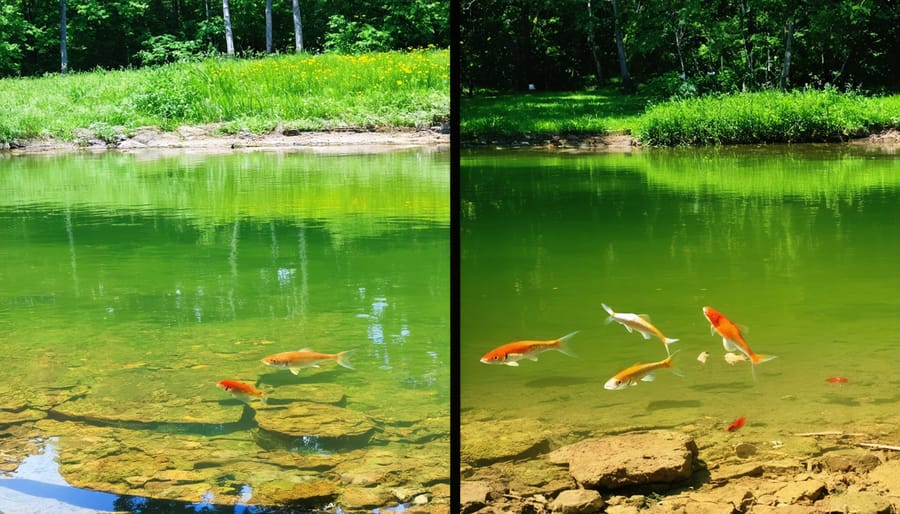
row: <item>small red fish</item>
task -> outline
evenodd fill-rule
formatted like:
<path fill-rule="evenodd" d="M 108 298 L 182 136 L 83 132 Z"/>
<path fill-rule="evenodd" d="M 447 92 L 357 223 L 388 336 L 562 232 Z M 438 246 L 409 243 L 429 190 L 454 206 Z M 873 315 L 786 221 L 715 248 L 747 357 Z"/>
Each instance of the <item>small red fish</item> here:
<path fill-rule="evenodd" d="M 838 376 L 834 376 L 826 379 L 827 382 L 834 384 L 844 384 L 848 382 L 848 380 L 846 377 Z"/>
<path fill-rule="evenodd" d="M 740 428 L 744 425 L 746 421 L 746 417 L 742 416 L 733 422 L 728 426 L 726 430 L 730 432 L 734 431 Z"/>
<path fill-rule="evenodd" d="M 256 398 L 260 399 L 265 405 L 267 403 L 266 396 L 268 394 L 248 384 L 239 381 L 231 380 L 222 380 L 215 385 L 220 388 L 229 393 L 236 398 L 244 402 L 249 404 L 252 399 Z"/>

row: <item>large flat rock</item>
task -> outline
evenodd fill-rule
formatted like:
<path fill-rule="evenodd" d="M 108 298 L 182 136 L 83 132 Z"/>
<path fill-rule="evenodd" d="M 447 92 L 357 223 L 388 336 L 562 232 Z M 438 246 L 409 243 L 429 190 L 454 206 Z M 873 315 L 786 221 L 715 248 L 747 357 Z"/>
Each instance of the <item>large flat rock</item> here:
<path fill-rule="evenodd" d="M 360 443 L 367 441 L 376 431 L 375 422 L 365 414 L 349 409 L 318 403 L 295 402 L 284 405 L 266 407 L 257 409 L 256 420 L 261 429 L 287 437 L 309 437 L 342 440 L 353 440 Z"/>
<path fill-rule="evenodd" d="M 698 449 L 693 439 L 681 433 L 669 431 L 647 431 L 587 440 L 555 450 L 549 457 L 552 463 L 568 465 L 570 474 L 582 487 L 592 489 L 613 489 L 630 486 L 679 482 L 688 479 L 693 472 Z"/>

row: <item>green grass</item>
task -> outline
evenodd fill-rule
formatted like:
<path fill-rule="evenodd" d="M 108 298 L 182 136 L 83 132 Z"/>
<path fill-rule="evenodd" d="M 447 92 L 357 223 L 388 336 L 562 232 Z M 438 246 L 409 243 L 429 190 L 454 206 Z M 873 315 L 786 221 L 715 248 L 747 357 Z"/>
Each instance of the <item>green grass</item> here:
<path fill-rule="evenodd" d="M 900 126 L 900 96 L 884 97 L 867 97 L 830 90 L 821 91 L 807 90 L 787 93 L 773 91 L 691 99 L 660 104 L 651 108 L 641 117 L 638 135 L 644 144 L 660 146 L 759 143 L 828 142 L 860 137 L 889 128 Z"/>
<path fill-rule="evenodd" d="M 265 132 L 279 125 L 304 130 L 322 130 L 342 128 L 416 128 L 428 126 L 449 116 L 449 52 L 445 50 L 419 50 L 407 52 L 372 53 L 355 56 L 334 54 L 274 56 L 256 60 L 216 58 L 197 63 L 184 63 L 137 70 L 107 71 L 0 80 L 0 141 L 51 136 L 73 140 L 76 129 L 91 128 L 101 137 L 111 137 L 120 127 L 126 132 L 139 126 L 152 125 L 170 129 L 185 124 L 222 123 L 223 130 Z"/>
<path fill-rule="evenodd" d="M 648 146 L 714 145 L 718 144 L 838 141 L 900 127 L 900 95 L 885 97 L 868 97 L 829 90 L 821 91 L 810 90 L 786 93 L 771 91 L 675 100 L 652 105 L 642 97 L 622 94 L 615 90 L 607 89 L 595 92 L 575 93 L 529 93 L 479 96 L 461 99 L 460 130 L 464 140 L 517 137 L 554 134 L 597 135 L 613 132 L 629 132 Z"/>
<path fill-rule="evenodd" d="M 571 92 L 567 93 L 543 92 L 462 97 L 460 104 L 460 133 L 465 138 L 478 138 L 496 136 L 540 135 L 574 133 L 581 134 L 596 134 L 614 131 L 629 131 L 637 127 L 637 121 L 645 106 L 645 101 L 639 97 L 623 95 L 610 88 L 594 92 Z"/>

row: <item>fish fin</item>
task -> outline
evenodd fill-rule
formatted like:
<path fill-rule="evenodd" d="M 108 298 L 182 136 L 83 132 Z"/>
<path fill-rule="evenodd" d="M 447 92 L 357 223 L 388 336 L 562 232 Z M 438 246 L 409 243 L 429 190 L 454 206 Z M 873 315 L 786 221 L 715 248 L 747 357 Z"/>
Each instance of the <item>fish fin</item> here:
<path fill-rule="evenodd" d="M 623 324 L 623 326 L 627 329 L 628 333 L 632 333 L 633 331 L 633 330 L 630 326 Z"/>
<path fill-rule="evenodd" d="M 558 343 L 557 350 L 558 350 L 566 355 L 573 357 L 578 357 L 570 348 L 567 341 L 580 332 L 576 330 L 558 339 Z"/>
<path fill-rule="evenodd" d="M 663 340 L 665 347 L 668 356 L 672 355 L 671 354 L 669 349 L 669 345 L 673 344 L 679 341 L 679 339 L 677 338 L 666 338 Z"/>
<path fill-rule="evenodd" d="M 740 324 L 736 325 L 743 334 L 749 334 L 750 332 L 750 327 L 746 325 Z"/>
<path fill-rule="evenodd" d="M 306 347 L 308 348 L 303 348 L 297 351 L 302 352 L 313 352 L 314 350 L 310 348 Z"/>
<path fill-rule="evenodd" d="M 262 396 L 261 398 L 261 402 L 265 405 L 267 405 L 267 398 L 266 396 Z"/>
<path fill-rule="evenodd" d="M 650 382 L 651 382 L 656 379 L 655 378 L 655 372 L 652 372 L 648 374 L 641 378 L 641 381 Z"/>
<path fill-rule="evenodd" d="M 738 346 L 733 343 L 728 339 L 723 337 L 723 345 L 726 351 L 732 352 L 737 351 L 741 351 L 742 354 L 743 352 Z"/>
<path fill-rule="evenodd" d="M 710 324 L 710 331 L 711 335 L 715 335 L 716 334 L 716 330 L 714 325 Z"/>
<path fill-rule="evenodd" d="M 299 375 L 300 369 L 298 368 L 290 367 L 288 368 L 291 373 L 295 375 Z"/>
<path fill-rule="evenodd" d="M 651 322 L 651 319 L 649 315 L 647 314 L 637 314 L 637 316 L 645 321 L 650 322 Z"/>
<path fill-rule="evenodd" d="M 531 355 L 526 357 L 532 361 L 537 362 L 538 360 L 538 359 L 537 355 Z"/>
<path fill-rule="evenodd" d="M 778 357 L 774 355 L 758 354 L 753 354 L 750 358 L 752 363 L 755 365 L 763 363 L 777 358 Z"/>
<path fill-rule="evenodd" d="M 602 308 L 609 314 L 611 320 L 615 313 L 609 306 L 604 303 L 601 303 Z"/>
<path fill-rule="evenodd" d="M 645 340 L 648 340 L 652 338 L 652 336 L 650 333 L 646 332 L 640 331 L 641 334 Z"/>
<path fill-rule="evenodd" d="M 353 350 L 347 350 L 337 353 L 337 363 L 342 366 L 349 369 L 354 370 L 356 369 L 349 363 L 348 356 Z"/>
<path fill-rule="evenodd" d="M 519 365 L 517 361 L 509 361 L 504 363 L 509 366 L 518 367 Z"/>

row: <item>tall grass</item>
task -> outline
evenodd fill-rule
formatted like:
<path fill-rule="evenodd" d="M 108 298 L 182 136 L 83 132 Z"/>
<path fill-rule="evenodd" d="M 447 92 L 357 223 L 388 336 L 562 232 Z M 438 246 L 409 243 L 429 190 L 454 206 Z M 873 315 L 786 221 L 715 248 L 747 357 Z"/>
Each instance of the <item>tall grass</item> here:
<path fill-rule="evenodd" d="M 460 134 L 466 138 L 501 136 L 539 135 L 572 133 L 581 134 L 597 134 L 606 132 L 627 130 L 635 124 L 644 107 L 644 101 L 638 97 L 622 95 L 611 88 L 598 91 L 577 93 L 537 92 L 521 94 L 508 94 L 462 98 L 460 112 Z"/>
<path fill-rule="evenodd" d="M 348 128 L 396 128 L 428 126 L 449 116 L 449 51 L 428 49 L 405 52 L 391 52 L 356 55 L 283 55 L 254 60 L 216 58 L 197 63 L 182 63 L 138 70 L 102 71 L 30 78 L 0 80 L 0 141 L 47 136 L 71 139 L 78 128 L 90 128 L 99 134 L 111 132 L 111 127 L 120 126 L 127 131 L 145 124 L 170 129 L 182 124 L 222 123 L 225 131 L 247 130 L 261 132 L 273 129 L 277 125 L 304 130 Z"/>
<path fill-rule="evenodd" d="M 884 97 L 867 97 L 830 90 L 809 90 L 786 93 L 771 91 L 689 99 L 667 102 L 649 108 L 641 118 L 637 133 L 644 144 L 663 146 L 756 143 L 782 143 L 838 141 L 900 126 L 900 96 Z"/>

